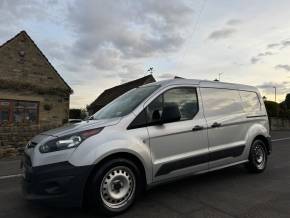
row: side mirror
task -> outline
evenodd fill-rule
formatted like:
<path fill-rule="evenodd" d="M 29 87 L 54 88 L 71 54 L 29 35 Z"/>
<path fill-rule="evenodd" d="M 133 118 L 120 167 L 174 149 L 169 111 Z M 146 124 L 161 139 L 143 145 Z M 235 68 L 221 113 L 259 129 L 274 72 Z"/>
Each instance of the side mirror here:
<path fill-rule="evenodd" d="M 179 121 L 181 119 L 181 115 L 179 109 L 177 105 L 168 105 L 163 108 L 163 110 L 161 118 L 161 122 L 163 123 L 167 123 Z"/>

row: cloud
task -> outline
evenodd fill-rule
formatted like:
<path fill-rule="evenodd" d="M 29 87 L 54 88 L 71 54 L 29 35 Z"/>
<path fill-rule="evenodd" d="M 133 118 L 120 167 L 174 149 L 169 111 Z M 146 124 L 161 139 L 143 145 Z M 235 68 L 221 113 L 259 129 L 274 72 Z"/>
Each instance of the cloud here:
<path fill-rule="evenodd" d="M 145 76 L 143 66 L 144 65 L 137 63 L 133 64 L 126 64 L 121 66 L 121 71 L 120 69 L 118 73 L 117 71 L 117 76 L 120 78 L 122 83 L 127 82 L 131 80 L 132 80 L 136 79 L 141 76 Z"/>
<path fill-rule="evenodd" d="M 194 11 L 185 1 L 178 1 L 171 0 L 165 4 L 163 2 L 150 0 L 146 1 L 136 1 L 132 0 L 126 1 L 117 1 L 112 0 L 104 1 L 95 1 L 91 0 L 84 3 L 77 1 L 70 5 L 67 20 L 68 24 L 75 35 L 77 39 L 73 46 L 73 54 L 83 59 L 92 59 L 92 62 L 96 68 L 102 69 L 113 66 L 117 63 L 122 64 L 129 60 L 133 60 L 156 56 L 177 51 L 186 40 L 186 33 L 189 29 L 193 17 Z M 107 63 L 113 62 L 113 65 Z"/>
<path fill-rule="evenodd" d="M 275 69 L 282 69 L 287 71 L 290 72 L 290 65 L 284 64 L 286 65 L 280 64 L 278 65 L 277 66 L 276 64 Z"/>
<path fill-rule="evenodd" d="M 268 44 L 267 47 L 269 49 L 275 48 L 281 45 L 279 44 L 281 43 L 270 43 L 272 44 Z"/>
<path fill-rule="evenodd" d="M 158 77 L 158 78 L 163 79 L 171 79 L 175 77 L 175 75 L 171 73 L 165 73 L 159 76 Z"/>
<path fill-rule="evenodd" d="M 232 26 L 234 26 L 242 23 L 242 21 L 238 19 L 232 19 L 228 20 L 226 24 Z"/>
<path fill-rule="evenodd" d="M 269 51 L 264 52 L 260 53 L 255 56 L 251 58 L 251 62 L 252 64 L 256 64 L 258 62 L 262 59 L 262 57 L 270 56 L 274 55 L 274 53 Z"/>
<path fill-rule="evenodd" d="M 274 55 L 274 53 L 267 51 L 268 52 L 260 53 L 256 56 L 261 57 Z"/>
<path fill-rule="evenodd" d="M 290 46 L 290 41 L 288 40 L 284 40 L 286 41 L 282 41 L 281 44 L 281 49 L 285 48 L 289 46 Z"/>
<path fill-rule="evenodd" d="M 263 89 L 263 93 L 268 94 L 273 94 L 274 88 L 275 86 L 277 89 L 277 91 L 279 95 L 283 95 L 287 93 L 290 93 L 290 82 L 286 81 L 282 82 L 265 82 L 261 84 L 256 86 L 258 88 Z"/>
<path fill-rule="evenodd" d="M 210 39 L 217 40 L 227 38 L 234 34 L 237 31 L 233 28 L 223 28 L 225 29 L 216 30 L 211 33 L 208 38 Z"/>
<path fill-rule="evenodd" d="M 256 57 L 252 57 L 251 59 L 251 63 L 254 64 L 255 64 L 260 61 L 260 59 Z"/>
<path fill-rule="evenodd" d="M 290 40 L 282 40 L 281 42 L 277 43 L 272 43 L 267 45 L 267 49 L 271 49 L 275 48 L 280 47 L 280 49 L 283 49 L 289 46 L 290 46 Z"/>
<path fill-rule="evenodd" d="M 107 48 L 103 47 L 105 48 L 100 48 L 98 52 L 92 57 L 92 63 L 97 69 L 104 70 L 112 70 L 117 69 L 117 68 L 120 63 L 120 59 L 121 55 L 120 51 L 114 48 Z"/>

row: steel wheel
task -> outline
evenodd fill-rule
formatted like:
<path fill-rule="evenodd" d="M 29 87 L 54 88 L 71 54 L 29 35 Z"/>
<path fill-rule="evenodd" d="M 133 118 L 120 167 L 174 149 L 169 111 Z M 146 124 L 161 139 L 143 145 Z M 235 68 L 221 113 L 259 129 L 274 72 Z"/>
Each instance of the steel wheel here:
<path fill-rule="evenodd" d="M 247 168 L 250 172 L 255 173 L 259 173 L 263 172 L 266 168 L 267 164 L 267 155 L 265 143 L 261 140 L 257 139 L 252 144 L 250 151 L 249 157 L 249 161 L 246 165 Z"/>
<path fill-rule="evenodd" d="M 254 152 L 253 154 L 255 163 L 257 168 L 261 170 L 264 168 L 266 159 L 266 155 L 265 151 L 263 147 L 264 146 L 260 144 L 256 144 L 253 150 Z"/>
<path fill-rule="evenodd" d="M 101 183 L 100 190 L 100 195 L 103 202 L 107 207 L 114 209 L 120 208 L 125 206 L 127 203 L 132 197 L 135 191 L 136 181 L 135 175 L 134 174 L 128 167 L 124 166 L 118 166 L 109 170 L 105 175 Z"/>

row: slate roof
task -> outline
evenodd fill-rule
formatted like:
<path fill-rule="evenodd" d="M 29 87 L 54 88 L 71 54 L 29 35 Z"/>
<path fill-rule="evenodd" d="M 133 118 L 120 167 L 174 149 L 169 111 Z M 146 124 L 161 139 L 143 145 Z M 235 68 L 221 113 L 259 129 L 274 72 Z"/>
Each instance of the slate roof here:
<path fill-rule="evenodd" d="M 88 106 L 87 107 L 88 112 L 89 110 L 89 114 L 93 114 L 112 101 L 116 98 L 130 90 L 146 84 L 151 83 L 156 81 L 152 75 L 151 74 L 144 77 L 125 83 L 111 88 L 106 90 L 101 94 L 100 93 L 99 97 Z"/>

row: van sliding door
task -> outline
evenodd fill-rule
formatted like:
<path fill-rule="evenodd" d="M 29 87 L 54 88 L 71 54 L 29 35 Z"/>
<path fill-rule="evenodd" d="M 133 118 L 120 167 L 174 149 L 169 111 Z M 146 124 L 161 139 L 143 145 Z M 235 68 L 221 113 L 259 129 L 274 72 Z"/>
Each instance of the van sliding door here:
<path fill-rule="evenodd" d="M 247 125 L 245 121 L 245 114 L 243 110 L 241 99 L 238 90 L 218 88 L 201 88 L 205 117 L 207 122 L 209 143 L 210 144 L 209 149 L 210 162 L 209 167 L 213 168 L 239 161 L 243 159 L 243 154 L 245 154 L 245 141 L 247 129 Z"/>

